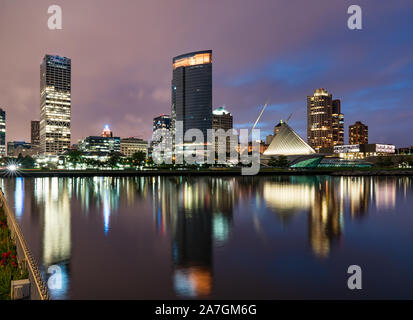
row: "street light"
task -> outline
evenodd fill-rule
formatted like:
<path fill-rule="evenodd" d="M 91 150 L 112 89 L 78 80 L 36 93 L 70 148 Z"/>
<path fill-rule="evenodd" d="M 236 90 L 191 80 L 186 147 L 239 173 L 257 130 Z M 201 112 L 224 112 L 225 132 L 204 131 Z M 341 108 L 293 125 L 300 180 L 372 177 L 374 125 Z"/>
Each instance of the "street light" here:
<path fill-rule="evenodd" d="M 17 170 L 17 166 L 15 164 L 12 164 L 8 165 L 7 169 L 12 172 L 16 171 Z"/>

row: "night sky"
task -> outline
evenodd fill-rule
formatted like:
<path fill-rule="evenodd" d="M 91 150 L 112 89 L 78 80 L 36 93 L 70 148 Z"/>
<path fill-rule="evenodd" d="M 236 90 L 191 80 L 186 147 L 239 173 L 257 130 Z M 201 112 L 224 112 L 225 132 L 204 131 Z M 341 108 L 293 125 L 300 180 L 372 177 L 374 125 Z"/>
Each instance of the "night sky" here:
<path fill-rule="evenodd" d="M 84 136 L 100 134 L 105 123 L 110 124 L 115 136 L 135 136 L 150 139 L 153 117 L 163 113 L 170 114 L 170 83 L 172 76 L 172 57 L 188 52 L 213 49 L 213 108 L 225 105 L 233 115 L 236 128 L 250 128 L 266 100 L 271 96 L 271 104 L 264 114 L 260 125 L 262 138 L 271 131 L 273 126 L 293 112 L 290 125 L 306 138 L 306 97 L 319 87 L 323 87 L 342 101 L 342 111 L 345 116 L 345 142 L 348 143 L 348 125 L 360 120 L 369 126 L 369 139 L 371 143 L 392 143 L 399 147 L 413 145 L 413 1 L 313 0 L 258 1 L 230 0 L 144 0 L 76 0 L 64 1 L 0 0 L 0 106 L 7 111 L 7 140 L 30 140 L 30 121 L 40 117 L 39 66 L 44 54 L 58 54 L 72 59 L 72 144 Z M 352 4 L 359 4 L 363 10 L 363 30 L 348 30 L 347 25 L 347 8 Z M 48 5 L 59 4 L 63 10 L 63 30 L 50 31 L 47 27 Z"/>

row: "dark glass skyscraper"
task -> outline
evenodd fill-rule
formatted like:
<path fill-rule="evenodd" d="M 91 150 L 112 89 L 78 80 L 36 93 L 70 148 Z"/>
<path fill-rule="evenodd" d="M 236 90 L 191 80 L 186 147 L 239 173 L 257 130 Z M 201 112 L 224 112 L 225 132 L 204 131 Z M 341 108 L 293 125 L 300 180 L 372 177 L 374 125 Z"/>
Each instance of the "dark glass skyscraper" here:
<path fill-rule="evenodd" d="M 344 143 L 344 116 L 342 112 L 341 114 L 341 99 L 337 99 L 332 101 L 332 119 L 333 141 L 333 145 L 343 145 Z"/>
<path fill-rule="evenodd" d="M 40 121 L 34 120 L 32 120 L 31 123 L 31 142 L 32 146 L 37 147 L 41 146 L 40 145 Z"/>
<path fill-rule="evenodd" d="M 182 121 L 184 133 L 189 129 L 197 128 L 203 132 L 205 142 L 207 137 L 207 129 L 212 129 L 212 50 L 194 52 L 178 56 L 173 59 L 172 99 L 172 132 L 175 133 L 176 125 L 176 121 Z"/>
<path fill-rule="evenodd" d="M 40 67 L 40 96 L 41 100 L 40 111 L 40 145 L 41 153 L 49 155 L 56 155 L 61 153 L 70 147 L 71 137 L 71 129 L 70 125 L 71 117 L 71 60 L 65 57 L 47 55 L 46 54 Z"/>

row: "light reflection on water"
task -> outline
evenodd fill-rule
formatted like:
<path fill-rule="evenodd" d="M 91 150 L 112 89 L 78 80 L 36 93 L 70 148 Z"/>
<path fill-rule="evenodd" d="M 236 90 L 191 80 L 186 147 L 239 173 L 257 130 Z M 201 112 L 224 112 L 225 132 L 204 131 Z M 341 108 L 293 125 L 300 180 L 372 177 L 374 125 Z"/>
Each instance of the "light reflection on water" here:
<path fill-rule="evenodd" d="M 405 211 L 413 205 L 412 178 L 370 177 L 283 176 L 279 177 L 139 177 L 124 178 L 106 177 L 82 178 L 7 178 L 0 182 L 18 218 L 30 248 L 41 263 L 46 279 L 48 266 L 61 265 L 64 275 L 64 287 L 60 290 L 51 290 L 53 298 L 172 298 L 176 297 L 247 298 L 259 298 L 348 297 L 345 281 L 346 266 L 356 263 L 358 259 L 371 270 L 367 281 L 375 282 L 380 276 L 381 263 L 386 263 L 393 273 L 413 277 L 413 260 L 407 252 L 413 241 L 409 231 L 413 224 L 413 216 Z M 403 297 L 413 289 L 412 282 L 396 280 L 407 287 L 399 291 L 385 283 L 371 291 L 369 297 Z M 320 289 L 320 281 L 329 284 Z"/>

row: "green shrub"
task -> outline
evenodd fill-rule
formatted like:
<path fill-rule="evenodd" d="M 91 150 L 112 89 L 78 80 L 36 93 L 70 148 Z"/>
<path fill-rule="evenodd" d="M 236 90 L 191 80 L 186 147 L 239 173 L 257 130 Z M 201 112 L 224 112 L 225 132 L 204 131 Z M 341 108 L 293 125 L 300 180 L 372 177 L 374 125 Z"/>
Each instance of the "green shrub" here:
<path fill-rule="evenodd" d="M 0 300 L 6 300 L 10 299 L 10 295 L 11 283 L 12 280 L 19 280 L 28 278 L 28 274 L 27 270 L 23 270 L 19 264 L 17 260 L 16 253 L 16 248 L 11 238 L 10 231 L 7 225 L 7 220 L 2 208 L 0 210 Z"/>

